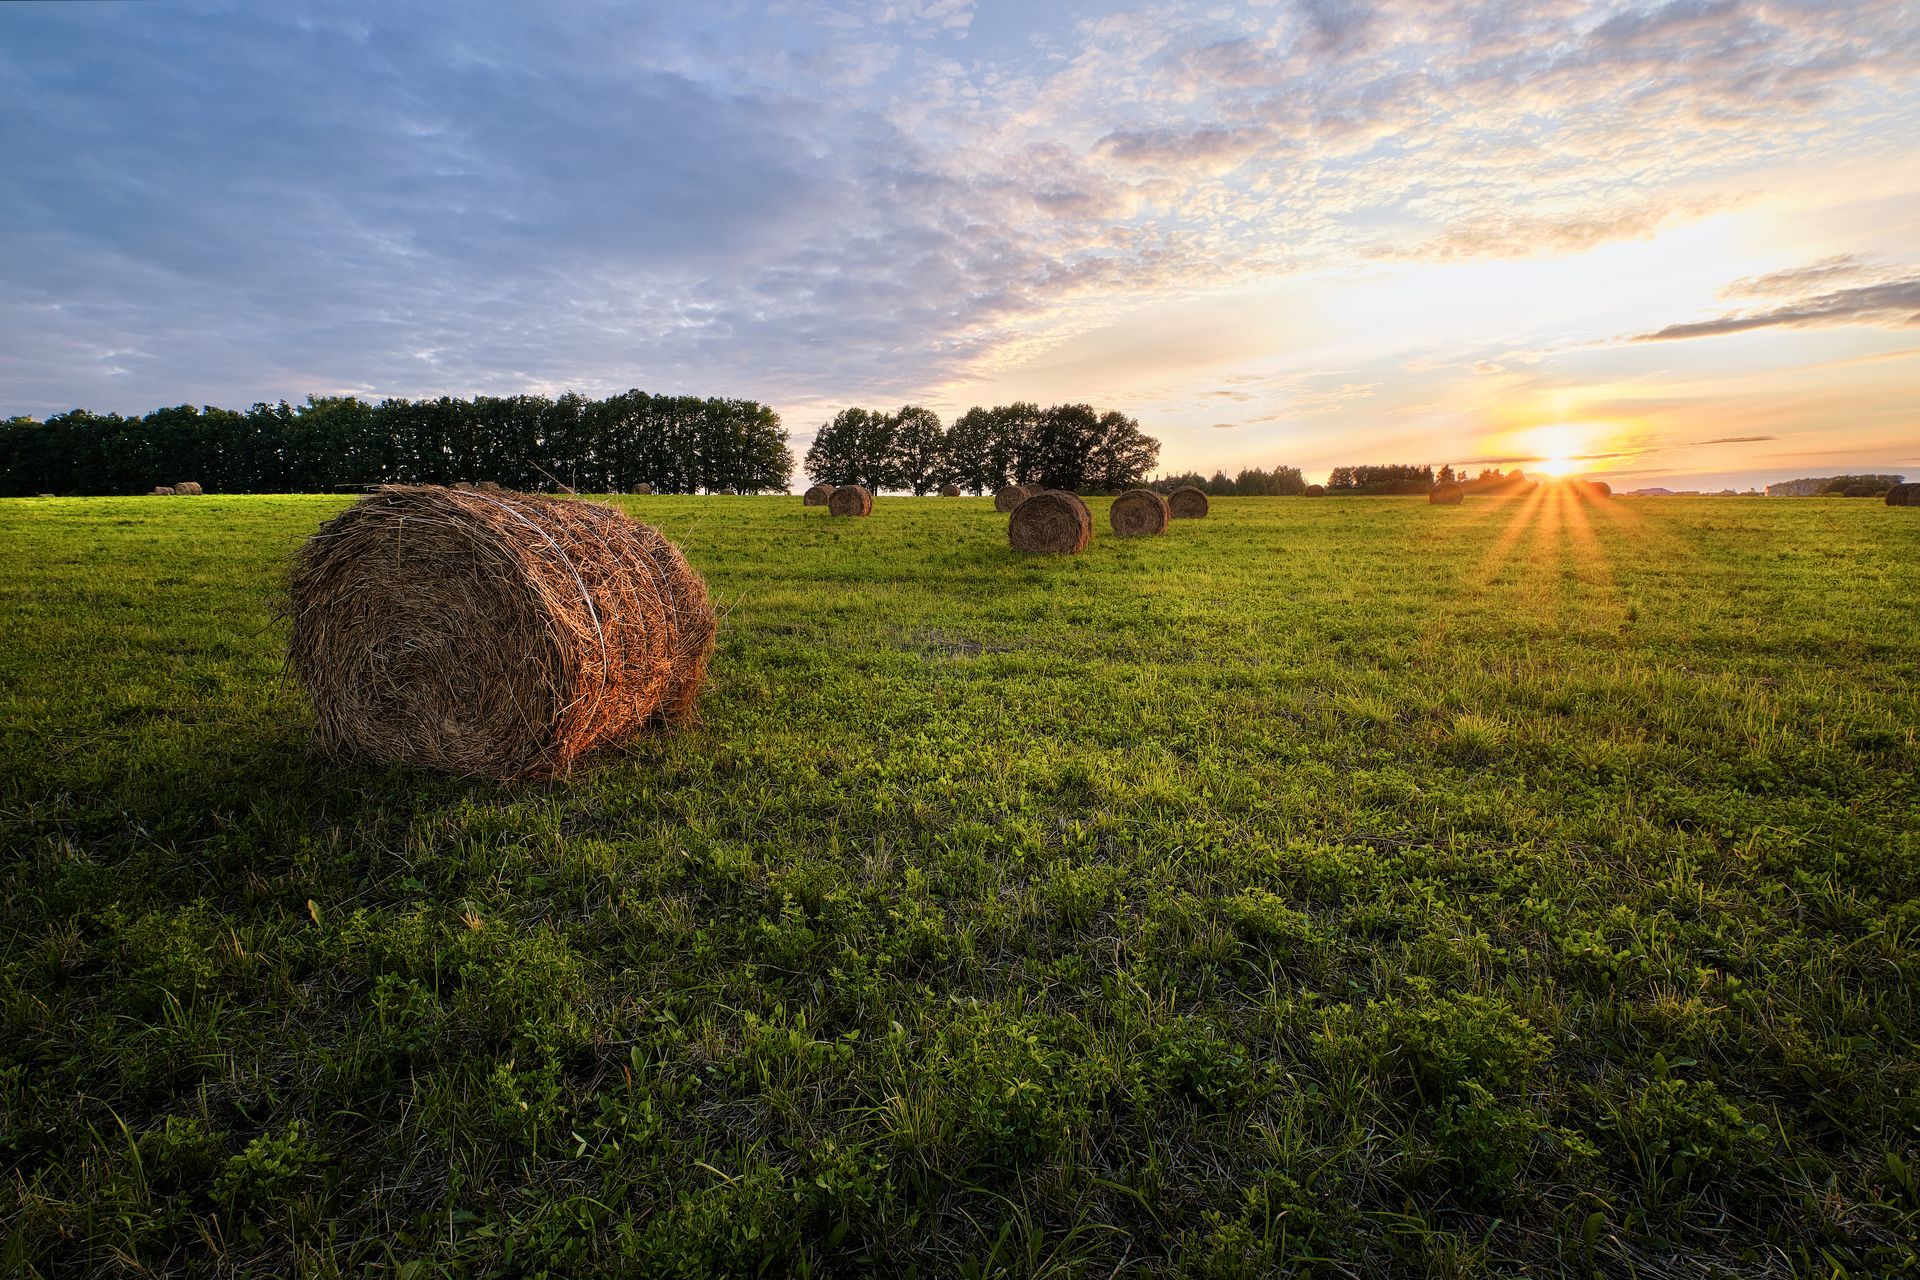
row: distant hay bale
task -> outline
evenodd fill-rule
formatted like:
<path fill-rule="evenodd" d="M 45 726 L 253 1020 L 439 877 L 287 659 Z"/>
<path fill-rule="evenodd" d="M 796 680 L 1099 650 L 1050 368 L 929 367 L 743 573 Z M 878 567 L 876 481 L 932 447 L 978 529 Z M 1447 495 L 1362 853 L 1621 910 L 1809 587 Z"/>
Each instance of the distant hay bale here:
<path fill-rule="evenodd" d="M 954 498 L 961 496 L 962 491 L 958 485 L 949 483 L 940 487 L 939 494 L 941 497 Z"/>
<path fill-rule="evenodd" d="M 1886 506 L 1911 506 L 1920 507 L 1920 483 L 1901 483 L 1891 487 L 1886 496 Z"/>
<path fill-rule="evenodd" d="M 816 506 L 828 506 L 832 495 L 835 490 L 835 486 L 825 483 L 812 485 L 803 495 L 803 506 L 811 507 Z"/>
<path fill-rule="evenodd" d="M 995 507 L 997 512 L 1004 514 L 1013 512 L 1024 500 L 1046 491 L 1042 486 L 1029 484 L 1012 484 L 999 488 L 995 494 Z"/>
<path fill-rule="evenodd" d="M 150 492 L 150 496 L 174 496 L 175 492 L 174 488 L 170 486 L 155 486 Z"/>
<path fill-rule="evenodd" d="M 1460 484 L 1453 482 L 1444 482 L 1434 486 L 1428 494 L 1430 505 L 1459 505 L 1464 501 L 1465 491 Z"/>
<path fill-rule="evenodd" d="M 507 491 L 498 483 L 491 480 L 482 480 L 475 483 L 474 489 L 480 492 L 497 494 Z"/>
<path fill-rule="evenodd" d="M 178 495 L 195 496 L 203 496 L 203 488 L 198 482 L 190 481 L 181 481 L 172 486 L 173 492 Z"/>
<path fill-rule="evenodd" d="M 1585 482 L 1586 489 L 1592 496 L 1604 498 L 1613 496 L 1610 484 L 1604 481 L 1593 480 Z"/>
<path fill-rule="evenodd" d="M 860 485 L 843 485 L 834 488 L 828 500 L 829 512 L 835 516 L 864 517 L 871 514 L 874 500 L 871 491 Z"/>
<path fill-rule="evenodd" d="M 1013 550 L 1032 553 L 1077 554 L 1087 549 L 1093 535 L 1092 518 L 1086 505 L 1076 494 L 1058 490 L 1044 490 L 1021 501 L 1010 514 L 1009 540 Z"/>
<path fill-rule="evenodd" d="M 1313 498 L 1323 497 L 1326 496 L 1326 490 L 1323 485 L 1313 484 L 1305 487 L 1302 496 Z"/>
<path fill-rule="evenodd" d="M 1876 492 L 1872 485 L 1861 483 L 1854 483 L 1846 486 L 1843 491 L 1843 496 L 1847 498 L 1868 498 L 1875 496 Z"/>
<path fill-rule="evenodd" d="M 392 486 L 371 494 L 323 526 L 297 553 L 289 580 L 290 666 L 314 703 L 317 742 L 326 753 L 503 780 L 563 775 L 580 755 L 657 723 L 679 724 L 691 716 L 713 647 L 715 620 L 704 583 L 665 536 L 608 505 L 519 494 L 494 495 L 429 486 Z"/>
<path fill-rule="evenodd" d="M 1172 518 L 1183 519 L 1204 518 L 1208 513 L 1210 503 L 1207 494 L 1196 486 L 1182 486 L 1172 491 L 1167 500 Z"/>
<path fill-rule="evenodd" d="M 632 494 L 642 496 L 649 496 L 654 492 L 653 487 L 650 483 L 643 482 L 635 485 L 631 491 Z"/>
<path fill-rule="evenodd" d="M 1110 523 L 1115 535 L 1122 537 L 1145 536 L 1163 534 L 1167 531 L 1172 516 L 1167 499 L 1149 489 L 1137 488 L 1123 493 L 1114 499 L 1110 511 Z"/>

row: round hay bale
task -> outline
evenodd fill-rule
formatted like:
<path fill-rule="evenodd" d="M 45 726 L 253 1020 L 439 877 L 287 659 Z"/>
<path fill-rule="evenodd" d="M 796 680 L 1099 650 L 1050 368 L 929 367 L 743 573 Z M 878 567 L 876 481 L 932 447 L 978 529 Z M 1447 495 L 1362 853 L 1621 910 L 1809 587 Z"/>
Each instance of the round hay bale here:
<path fill-rule="evenodd" d="M 1168 500 L 1149 489 L 1139 488 L 1124 492 L 1114 499 L 1110 511 L 1110 523 L 1115 535 L 1122 537 L 1130 537 L 1165 534 L 1172 518 Z"/>
<path fill-rule="evenodd" d="M 1875 495 L 1875 491 L 1871 485 L 1863 483 L 1854 483 L 1846 486 L 1843 491 L 1843 496 L 1847 498 L 1869 498 Z"/>
<path fill-rule="evenodd" d="M 174 488 L 170 486 L 155 486 L 150 492 L 150 496 L 173 496 L 175 492 Z"/>
<path fill-rule="evenodd" d="M 828 506 L 832 495 L 835 490 L 835 486 L 825 483 L 812 485 L 803 495 L 803 506 L 811 507 L 816 506 Z"/>
<path fill-rule="evenodd" d="M 653 493 L 653 486 L 649 483 L 643 482 L 633 487 L 631 493 L 635 495 L 648 496 Z"/>
<path fill-rule="evenodd" d="M 1607 498 L 1612 496 L 1612 491 L 1609 482 L 1593 480 L 1585 482 L 1584 487 L 1586 492 L 1590 495 L 1597 498 Z"/>
<path fill-rule="evenodd" d="M 1920 506 L 1920 483 L 1901 483 L 1891 487 L 1886 496 L 1886 506 Z"/>
<path fill-rule="evenodd" d="M 1463 486 L 1453 482 L 1444 482 L 1434 486 L 1429 493 L 1429 502 L 1433 505 L 1459 505 L 1464 501 L 1465 493 Z"/>
<path fill-rule="evenodd" d="M 949 483 L 940 487 L 939 494 L 941 497 L 954 498 L 961 496 L 962 491 L 958 485 Z"/>
<path fill-rule="evenodd" d="M 829 512 L 835 516 L 853 516 L 864 517 L 871 514 L 874 499 L 870 489 L 857 485 L 836 486 L 828 500 Z"/>
<path fill-rule="evenodd" d="M 427 486 L 392 486 L 371 494 L 323 526 L 297 553 L 289 579 L 290 666 L 314 704 L 318 745 L 327 753 L 503 780 L 563 775 L 585 751 L 628 737 L 650 723 L 680 724 L 691 716 L 713 647 L 715 620 L 704 583 L 665 536 L 608 505 L 519 494 L 495 495 Z"/>
<path fill-rule="evenodd" d="M 994 496 L 996 512 L 1004 514 L 1011 513 L 1025 500 L 1044 491 L 1040 486 L 1021 484 L 1011 484 L 1002 487 L 996 491 Z"/>
<path fill-rule="evenodd" d="M 1302 496 L 1313 498 L 1323 497 L 1326 496 L 1326 490 L 1324 486 L 1317 484 L 1307 485 Z"/>
<path fill-rule="evenodd" d="M 1208 514 L 1209 504 L 1208 494 L 1196 486 L 1182 486 L 1172 491 L 1167 500 L 1172 517 L 1182 519 L 1203 518 Z"/>
<path fill-rule="evenodd" d="M 497 482 L 490 480 L 482 480 L 475 483 L 474 488 L 480 492 L 497 494 L 505 492 L 504 488 Z"/>
<path fill-rule="evenodd" d="M 172 486 L 174 493 L 178 495 L 199 496 L 203 495 L 203 488 L 198 482 L 190 481 L 181 481 Z"/>
<path fill-rule="evenodd" d="M 1075 494 L 1058 490 L 1045 490 L 1024 500 L 1010 513 L 1009 540 L 1014 551 L 1059 554 L 1077 554 L 1085 550 L 1092 540 L 1093 526 L 1090 513 L 1084 502 Z"/>

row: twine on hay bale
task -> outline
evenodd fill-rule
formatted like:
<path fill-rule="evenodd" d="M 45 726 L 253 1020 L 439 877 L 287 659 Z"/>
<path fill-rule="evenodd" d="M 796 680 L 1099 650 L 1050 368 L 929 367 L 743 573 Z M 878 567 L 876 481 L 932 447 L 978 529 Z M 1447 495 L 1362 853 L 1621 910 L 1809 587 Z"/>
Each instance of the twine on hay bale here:
<path fill-rule="evenodd" d="M 199 496 L 203 495 L 203 488 L 200 483 L 192 481 L 181 481 L 172 486 L 173 491 L 176 495 Z"/>
<path fill-rule="evenodd" d="M 1459 484 L 1451 481 L 1435 485 L 1429 492 L 1429 502 L 1433 505 L 1458 505 L 1463 502 L 1465 494 L 1464 488 Z"/>
<path fill-rule="evenodd" d="M 1920 483 L 1901 483 L 1891 487 L 1886 496 L 1886 506 L 1920 506 Z"/>
<path fill-rule="evenodd" d="M 170 486 L 155 486 L 150 492 L 149 496 L 174 496 L 175 492 L 174 488 Z"/>
<path fill-rule="evenodd" d="M 1123 492 L 1114 499 L 1110 511 L 1110 523 L 1115 535 L 1122 537 L 1129 537 L 1165 534 L 1172 519 L 1168 501 L 1159 494 L 1143 487 Z"/>
<path fill-rule="evenodd" d="M 1087 548 L 1093 536 L 1092 518 L 1086 505 L 1076 494 L 1059 490 L 1045 490 L 1022 501 L 1009 516 L 1009 541 L 1015 551 L 1060 554 L 1078 554 Z"/>
<path fill-rule="evenodd" d="M 1167 500 L 1172 517 L 1181 519 L 1204 518 L 1209 512 L 1209 499 L 1204 491 L 1194 486 L 1182 486 L 1172 491 Z"/>
<path fill-rule="evenodd" d="M 1302 496 L 1313 498 L 1323 497 L 1327 495 L 1324 485 L 1312 484 L 1305 487 Z"/>
<path fill-rule="evenodd" d="M 587 750 L 628 737 L 650 723 L 679 724 L 691 716 L 713 647 L 715 620 L 704 583 L 665 536 L 608 505 L 514 493 L 497 495 L 427 486 L 392 486 L 371 494 L 325 525 L 297 552 L 289 579 L 290 666 L 314 703 L 318 745 L 327 753 L 503 780 L 560 776 Z"/>
<path fill-rule="evenodd" d="M 1007 514 L 1012 512 L 1024 501 L 1045 491 L 1042 486 L 1030 484 L 1011 484 L 1000 488 L 995 493 L 995 508 L 998 513 Z"/>
<path fill-rule="evenodd" d="M 835 490 L 835 486 L 823 483 L 814 485 L 804 492 L 803 499 L 803 506 L 828 506 L 832 495 Z"/>
<path fill-rule="evenodd" d="M 961 496 L 961 490 L 959 486 L 954 484 L 949 483 L 942 486 L 939 490 L 939 496 L 949 498 L 953 498 Z"/>
<path fill-rule="evenodd" d="M 844 485 L 835 487 L 828 500 L 829 512 L 835 516 L 864 517 L 871 514 L 874 500 L 871 491 L 860 485 Z"/>

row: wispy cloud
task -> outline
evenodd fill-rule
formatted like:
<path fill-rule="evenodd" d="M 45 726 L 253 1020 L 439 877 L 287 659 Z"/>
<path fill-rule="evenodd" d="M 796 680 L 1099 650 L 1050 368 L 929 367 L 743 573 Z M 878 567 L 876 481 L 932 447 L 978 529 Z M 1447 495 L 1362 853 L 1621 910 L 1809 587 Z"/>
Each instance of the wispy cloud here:
<path fill-rule="evenodd" d="M 1733 312 L 1707 320 L 1669 325 L 1655 332 L 1635 336 L 1634 342 L 1651 342 L 1722 335 L 1775 327 L 1798 327 L 1867 323 L 1893 328 L 1920 327 L 1920 275 L 1814 295 L 1789 304 L 1761 310 Z"/>

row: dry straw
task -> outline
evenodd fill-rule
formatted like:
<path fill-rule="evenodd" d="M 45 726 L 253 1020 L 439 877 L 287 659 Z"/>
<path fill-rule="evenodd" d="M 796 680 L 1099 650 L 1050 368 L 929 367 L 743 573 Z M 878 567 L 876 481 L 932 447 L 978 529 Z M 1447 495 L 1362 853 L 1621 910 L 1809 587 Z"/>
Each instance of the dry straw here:
<path fill-rule="evenodd" d="M 1886 496 L 1886 506 L 1913 506 L 1920 507 L 1920 483 L 1902 483 L 1891 487 Z"/>
<path fill-rule="evenodd" d="M 864 517 L 871 514 L 874 498 L 870 490 L 860 485 L 844 485 L 835 487 L 828 500 L 829 512 L 835 516 Z"/>
<path fill-rule="evenodd" d="M 1012 484 L 999 488 L 995 494 L 995 510 L 1003 514 L 1011 513 L 1024 501 L 1045 491 L 1042 486 L 1029 484 Z"/>
<path fill-rule="evenodd" d="M 633 487 L 631 492 L 635 495 L 644 496 L 650 496 L 654 493 L 653 486 L 649 483 L 643 482 Z"/>
<path fill-rule="evenodd" d="M 939 494 L 942 497 L 953 498 L 961 496 L 961 490 L 959 486 L 954 484 L 949 483 L 940 487 Z"/>
<path fill-rule="evenodd" d="M 1058 490 L 1045 490 L 1022 501 L 1010 515 L 1009 538 L 1012 548 L 1016 551 L 1061 554 L 1077 554 L 1087 549 L 1093 535 L 1092 518 L 1086 505 L 1076 494 Z"/>
<path fill-rule="evenodd" d="M 150 496 L 174 496 L 175 492 L 174 488 L 170 486 L 155 486 L 150 492 Z"/>
<path fill-rule="evenodd" d="M 174 493 L 178 495 L 199 496 L 203 495 L 203 488 L 198 482 L 190 481 L 181 481 L 172 486 Z"/>
<path fill-rule="evenodd" d="M 1110 509 L 1110 522 L 1115 535 L 1122 537 L 1129 537 L 1165 534 L 1172 517 L 1166 498 L 1148 489 L 1140 488 L 1127 491 L 1114 499 Z"/>
<path fill-rule="evenodd" d="M 1302 496 L 1313 498 L 1323 497 L 1326 496 L 1326 490 L 1324 486 L 1317 484 L 1312 484 L 1305 487 Z"/>
<path fill-rule="evenodd" d="M 1172 517 L 1182 519 L 1203 518 L 1208 514 L 1209 506 L 1208 497 L 1204 491 L 1194 486 L 1183 486 L 1174 490 L 1168 497 L 1168 503 Z"/>
<path fill-rule="evenodd" d="M 318 743 L 328 753 L 505 780 L 563 775 L 584 752 L 629 737 L 650 723 L 681 724 L 691 716 L 713 647 L 715 620 L 704 583 L 664 535 L 607 505 L 521 494 L 394 486 L 369 495 L 323 526 L 297 553 L 289 583 L 290 665 L 314 702 Z"/>
<path fill-rule="evenodd" d="M 1452 482 L 1444 482 L 1434 486 L 1429 493 L 1429 503 L 1435 505 L 1459 505 L 1464 501 L 1465 491 L 1460 484 Z"/>
<path fill-rule="evenodd" d="M 835 490 L 835 485 L 821 483 L 813 485 L 803 494 L 803 506 L 811 507 L 816 506 L 828 506 L 832 495 Z"/>

